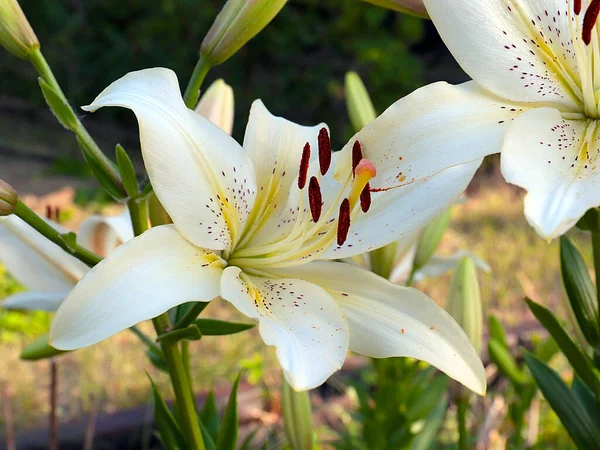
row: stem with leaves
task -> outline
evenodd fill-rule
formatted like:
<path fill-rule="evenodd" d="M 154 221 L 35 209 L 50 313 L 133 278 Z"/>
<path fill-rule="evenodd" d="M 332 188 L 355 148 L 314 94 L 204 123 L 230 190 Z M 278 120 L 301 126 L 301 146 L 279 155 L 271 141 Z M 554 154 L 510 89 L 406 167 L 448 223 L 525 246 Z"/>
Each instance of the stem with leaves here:
<path fill-rule="evenodd" d="M 178 409 L 181 413 L 180 418 L 180 425 L 187 440 L 190 449 L 199 450 L 204 450 L 205 448 L 197 416 L 195 401 L 190 383 L 190 376 L 187 371 L 177 342 L 166 339 L 159 342 L 169 371 Z M 148 203 L 146 199 L 139 198 L 128 201 L 128 206 L 135 236 L 139 236 L 148 229 L 149 220 L 148 213 Z M 152 320 L 158 336 L 170 330 L 171 326 L 168 314 L 164 313 Z"/>

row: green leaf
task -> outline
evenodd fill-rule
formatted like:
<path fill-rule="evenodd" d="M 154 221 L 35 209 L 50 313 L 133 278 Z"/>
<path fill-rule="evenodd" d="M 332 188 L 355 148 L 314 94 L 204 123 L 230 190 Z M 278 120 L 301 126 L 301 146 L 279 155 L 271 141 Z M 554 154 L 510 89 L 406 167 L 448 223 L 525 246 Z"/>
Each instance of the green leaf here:
<path fill-rule="evenodd" d="M 524 352 L 525 361 L 544 396 L 560 419 L 569 434 L 578 448 L 583 449 L 588 449 L 599 448 L 600 444 L 600 431 L 595 425 L 584 406 L 579 399 L 576 394 L 572 392 L 556 372 L 544 363 L 527 352 Z"/>
<path fill-rule="evenodd" d="M 220 419 L 216 403 L 215 398 L 214 390 L 211 389 L 207 396 L 200 415 L 201 422 L 203 423 L 207 431 L 210 435 L 213 440 L 216 440 L 218 433 L 220 425 Z"/>
<path fill-rule="evenodd" d="M 192 321 L 199 329 L 203 335 L 210 336 L 228 335 L 238 333 L 253 328 L 255 324 L 238 323 L 232 322 L 227 322 L 215 319 L 204 319 L 203 318 Z"/>
<path fill-rule="evenodd" d="M 556 342 L 552 337 L 548 337 L 547 339 L 540 343 L 535 346 L 533 353 L 537 358 L 545 362 L 548 362 L 560 350 Z"/>
<path fill-rule="evenodd" d="M 134 199 L 139 196 L 139 190 L 137 176 L 135 172 L 135 169 L 131 160 L 127 153 L 121 145 L 117 143 L 116 148 L 116 158 L 117 164 L 124 186 L 129 198 Z"/>
<path fill-rule="evenodd" d="M 185 450 L 188 448 L 187 443 L 176 421 L 157 388 L 152 378 L 148 375 L 151 383 L 154 398 L 155 412 L 155 417 L 156 425 L 163 443 L 168 450 Z"/>
<path fill-rule="evenodd" d="M 413 265 L 413 272 L 421 268 L 426 264 L 436 251 L 447 228 L 450 223 L 452 208 L 450 207 L 431 222 L 429 224 L 425 229 L 419 241 L 415 255 Z"/>
<path fill-rule="evenodd" d="M 575 376 L 571 386 L 571 390 L 577 397 L 584 406 L 587 412 L 594 423 L 596 428 L 600 431 L 600 405 L 592 392 L 587 385 L 584 384 L 578 376 Z"/>
<path fill-rule="evenodd" d="M 203 439 L 205 447 L 205 450 L 216 450 L 216 445 L 213 437 L 208 430 L 202 421 L 200 421 L 200 426 Z"/>
<path fill-rule="evenodd" d="M 39 77 L 38 80 L 42 93 L 49 107 L 61 125 L 67 129 L 74 130 L 78 124 L 78 120 L 75 114 L 66 100 L 47 83 L 43 78 Z"/>
<path fill-rule="evenodd" d="M 515 387 L 521 387 L 528 382 L 527 376 L 519 367 L 509 350 L 495 339 L 491 339 L 488 344 L 488 351 L 491 359 L 502 373 L 508 378 Z"/>
<path fill-rule="evenodd" d="M 173 329 L 179 329 L 187 327 L 192 324 L 208 305 L 210 302 L 193 302 L 183 304 L 173 309 L 174 312 L 172 322 L 175 323 Z"/>
<path fill-rule="evenodd" d="M 197 326 L 191 326 L 186 328 L 175 330 L 170 331 L 166 333 L 162 334 L 157 337 L 157 342 L 161 342 L 165 341 L 176 342 L 184 339 L 189 340 L 198 340 L 202 338 L 202 334 Z"/>
<path fill-rule="evenodd" d="M 236 450 L 238 433 L 238 419 L 237 396 L 238 389 L 241 376 L 241 372 L 234 383 L 224 415 L 222 424 L 219 431 L 216 445 L 218 450 Z"/>
<path fill-rule="evenodd" d="M 260 428 L 257 428 L 248 435 L 244 440 L 240 446 L 239 450 L 252 450 L 252 441 L 258 432 Z"/>
<path fill-rule="evenodd" d="M 580 328 L 588 342 L 594 347 L 600 346 L 600 317 L 598 311 L 598 307 L 596 290 L 589 275 L 588 269 L 579 251 L 566 236 L 561 236 L 560 241 L 560 256 L 562 277 L 565 289 L 570 303 Z"/>
<path fill-rule="evenodd" d="M 95 177 L 105 190 L 114 198 L 118 200 L 122 200 L 127 197 L 127 193 L 122 185 L 110 176 L 110 174 L 105 171 L 101 163 L 97 161 L 92 151 L 84 140 L 77 137 L 77 140 L 87 163 Z"/>
<path fill-rule="evenodd" d="M 527 304 L 534 315 L 541 323 L 555 340 L 562 352 L 567 358 L 575 371 L 590 388 L 596 393 L 600 393 L 600 380 L 594 371 L 590 358 L 583 352 L 571 337 L 565 328 L 559 322 L 551 311 L 527 298 L 526 300 Z"/>
<path fill-rule="evenodd" d="M 448 388 L 449 379 L 444 376 L 438 376 L 425 387 L 418 397 L 416 402 L 410 404 L 406 413 L 407 420 L 411 422 L 415 422 L 428 416 L 431 412 L 439 403 L 440 397 L 441 399 Z"/>
<path fill-rule="evenodd" d="M 504 329 L 500 321 L 494 316 L 490 315 L 488 318 L 488 326 L 489 330 L 490 338 L 494 340 L 499 344 L 506 348 L 507 350 L 511 350 L 510 349 L 506 336 Z"/>
<path fill-rule="evenodd" d="M 433 446 L 437 441 L 439 435 L 439 431 L 443 423 L 448 406 L 447 398 L 443 398 L 434 409 L 430 413 L 426 420 L 425 424 L 419 433 L 412 442 L 410 448 L 412 450 L 427 450 L 433 447 Z"/>
<path fill-rule="evenodd" d="M 153 365 L 158 369 L 168 374 L 168 367 L 162 353 L 157 353 L 154 349 L 150 348 L 150 349 L 146 350 L 146 354 Z"/>
<path fill-rule="evenodd" d="M 586 231 L 596 232 L 600 232 L 600 208 L 592 208 L 587 211 L 585 215 L 579 220 L 576 226 L 580 229 Z"/>

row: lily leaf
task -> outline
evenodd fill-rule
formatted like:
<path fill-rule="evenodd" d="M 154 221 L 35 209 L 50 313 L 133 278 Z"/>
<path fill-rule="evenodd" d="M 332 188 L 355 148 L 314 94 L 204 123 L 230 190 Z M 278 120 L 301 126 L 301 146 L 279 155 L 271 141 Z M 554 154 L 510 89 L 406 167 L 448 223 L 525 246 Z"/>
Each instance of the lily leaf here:
<path fill-rule="evenodd" d="M 214 390 L 211 389 L 206 399 L 202 410 L 200 414 L 200 418 L 202 423 L 213 440 L 217 439 L 220 423 L 220 419 L 218 411 L 216 404 Z"/>
<path fill-rule="evenodd" d="M 524 351 L 525 361 L 544 396 L 558 416 L 576 445 L 579 449 L 586 449 L 599 448 L 600 444 L 600 430 L 594 424 L 593 420 L 589 415 L 586 409 L 576 394 L 572 392 L 556 372 L 547 365 L 529 353 Z"/>
<path fill-rule="evenodd" d="M 210 336 L 228 335 L 238 333 L 253 328 L 255 324 L 228 322 L 215 319 L 207 319 L 201 318 L 193 321 L 203 335 Z"/>
<path fill-rule="evenodd" d="M 157 342 L 168 341 L 176 342 L 184 339 L 189 340 L 198 340 L 202 338 L 202 334 L 199 329 L 195 326 L 191 326 L 186 328 L 175 330 L 170 331 L 166 333 L 162 334 L 157 337 Z"/>
<path fill-rule="evenodd" d="M 216 445 L 218 450 L 236 450 L 238 433 L 238 419 L 237 396 L 238 389 L 241 376 L 241 372 L 234 383 L 224 415 L 222 424 L 219 431 Z"/>
<path fill-rule="evenodd" d="M 152 387 L 155 406 L 155 419 L 157 428 L 162 442 L 168 450 L 184 450 L 188 448 L 187 443 L 176 421 L 157 388 L 152 378 L 148 374 Z"/>

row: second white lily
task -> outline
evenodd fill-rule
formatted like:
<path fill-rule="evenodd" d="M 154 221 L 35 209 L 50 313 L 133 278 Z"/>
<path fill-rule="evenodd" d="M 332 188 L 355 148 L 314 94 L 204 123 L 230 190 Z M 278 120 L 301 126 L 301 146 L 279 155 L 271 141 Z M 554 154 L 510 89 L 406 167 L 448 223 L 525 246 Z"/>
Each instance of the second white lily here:
<path fill-rule="evenodd" d="M 446 312 L 418 290 L 397 286 L 358 267 L 327 260 L 353 256 L 382 246 L 422 226 L 454 201 L 462 192 L 481 161 L 446 169 L 432 178 L 413 174 L 411 184 L 401 189 L 387 189 L 397 183 L 399 158 L 394 146 L 380 139 L 388 127 L 377 120 L 366 129 L 370 134 L 357 133 L 338 156 L 332 153 L 327 126 L 303 127 L 270 114 L 260 101 L 253 103 L 243 148 L 220 129 L 184 106 L 175 73 L 166 69 L 150 69 L 128 74 L 105 89 L 86 110 L 93 111 L 108 105 L 131 108 L 138 118 L 144 162 L 156 194 L 174 222 L 150 230 L 119 247 L 82 279 L 59 309 L 51 328 L 51 345 L 61 349 L 73 349 L 94 344 L 134 324 L 156 316 L 177 305 L 189 301 L 209 301 L 220 295 L 244 314 L 259 321 L 259 331 L 266 344 L 275 346 L 278 358 L 291 387 L 300 390 L 316 387 L 342 366 L 348 349 L 373 357 L 408 356 L 427 361 L 476 392 L 485 392 L 485 374 L 480 360 L 462 329 Z"/>

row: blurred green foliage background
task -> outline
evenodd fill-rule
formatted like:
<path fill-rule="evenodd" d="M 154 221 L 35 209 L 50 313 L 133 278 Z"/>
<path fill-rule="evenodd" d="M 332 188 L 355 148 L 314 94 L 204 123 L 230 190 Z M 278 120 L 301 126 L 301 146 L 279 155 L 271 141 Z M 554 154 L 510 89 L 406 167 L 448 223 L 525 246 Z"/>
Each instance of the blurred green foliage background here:
<path fill-rule="evenodd" d="M 236 95 L 236 120 L 234 135 L 241 140 L 251 102 L 260 97 L 272 112 L 298 122 L 308 124 L 327 121 L 333 131 L 334 142 L 341 146 L 351 134 L 343 99 L 343 82 L 345 71 L 356 70 L 363 76 L 378 110 L 382 111 L 394 101 L 423 84 L 423 61 L 411 50 L 423 38 L 426 22 L 355 0 L 290 0 L 288 4 L 269 26 L 229 61 L 211 71 L 208 82 L 221 77 L 234 87 Z M 183 89 L 195 64 L 201 41 L 224 2 L 219 0 L 66 0 L 47 2 L 21 0 L 21 4 L 40 40 L 43 51 L 73 105 L 85 105 L 110 83 L 130 71 L 155 66 L 168 66 L 177 73 Z M 18 60 L 6 52 L 0 52 L 0 93 L 25 100 L 29 105 L 44 107 L 43 99 L 35 84 L 35 74 L 27 62 Z M 127 127 L 134 124 L 132 116 L 126 112 L 115 109 L 102 113 L 102 117 Z"/>

